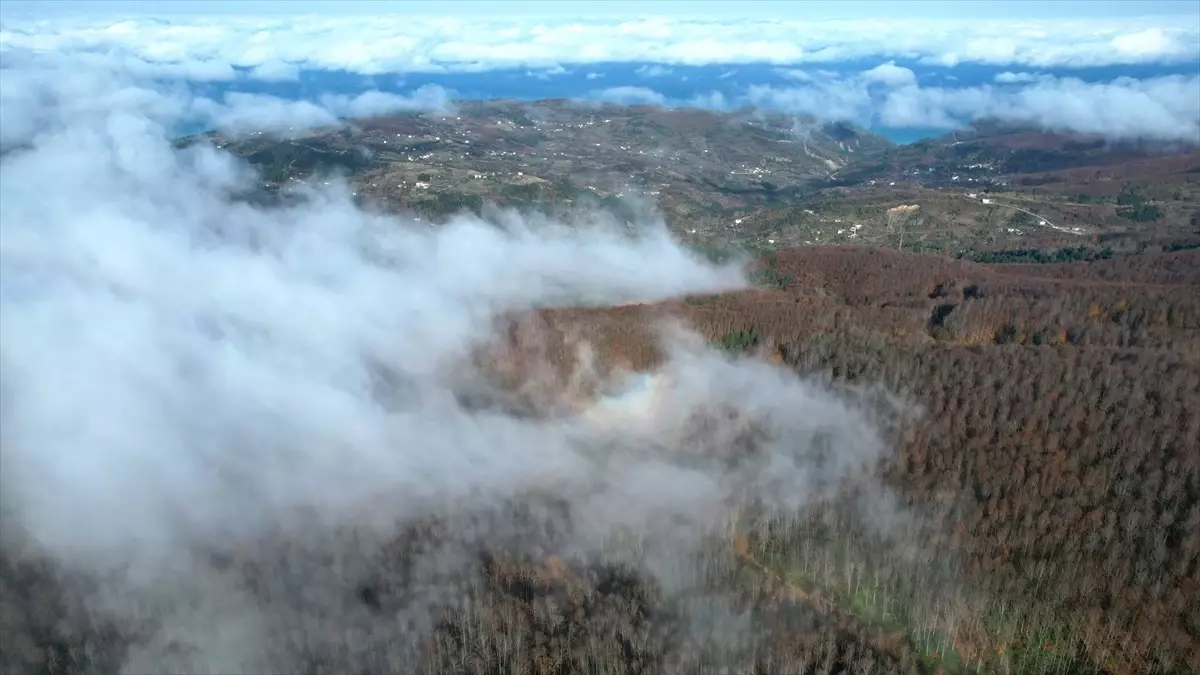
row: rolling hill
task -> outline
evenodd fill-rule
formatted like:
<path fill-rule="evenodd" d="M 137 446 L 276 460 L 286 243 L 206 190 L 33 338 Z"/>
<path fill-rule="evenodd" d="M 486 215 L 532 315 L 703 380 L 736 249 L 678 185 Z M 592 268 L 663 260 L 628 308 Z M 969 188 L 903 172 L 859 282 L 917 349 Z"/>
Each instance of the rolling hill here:
<path fill-rule="evenodd" d="M 281 139 L 263 133 L 183 139 L 179 147 L 207 140 L 247 160 L 261 172 L 261 192 L 236 198 L 304 200 L 304 185 L 346 180 L 362 203 L 438 224 L 457 209 L 490 213 L 492 203 L 549 212 L 609 208 L 634 221 L 654 202 L 676 235 L 707 256 L 748 254 L 751 289 L 608 307 L 549 307 L 497 316 L 492 334 L 458 362 L 428 366 L 453 373 L 449 403 L 486 419 L 537 421 L 546 433 L 525 440 L 585 445 L 583 480 L 566 486 L 543 481 L 538 460 L 519 467 L 534 478 L 521 493 L 445 502 L 378 541 L 375 527 L 405 495 L 357 495 L 354 484 L 335 486 L 362 500 L 362 521 L 309 535 L 322 514 L 309 514 L 256 541 L 230 537 L 187 552 L 216 587 L 269 609 L 264 624 L 217 626 L 263 639 L 267 656 L 287 655 L 293 672 L 536 673 L 1179 673 L 1200 671 L 1200 441 L 1200 182 L 1194 150 L 1099 145 L 1087 140 L 981 125 L 970 133 L 899 148 L 852 127 L 736 113 L 496 101 L 461 104 L 455 116 L 417 114 L 362 120 Z M 6 531 L 0 563 L 0 671 L 16 673 L 114 672 L 156 634 L 156 606 L 138 606 L 126 624 L 106 619 L 85 601 L 94 581 L 40 558 L 24 532 Z M 765 391 L 738 390 L 709 406 L 702 385 L 685 392 L 661 335 L 671 325 L 694 332 L 720 379 L 734 363 L 750 370 Z M 684 504 L 714 476 L 731 481 L 720 526 L 698 533 L 682 511 L 637 531 L 639 499 Z M 662 415 L 674 423 L 670 437 L 636 444 L 639 420 Z M 379 407 L 405 395 L 403 378 L 379 368 Z M 821 405 L 775 408 L 780 381 Z M 594 549 L 579 544 L 606 518 L 621 524 Z M 571 422 L 581 415 L 607 432 L 591 446 Z M 656 479 L 655 467 L 669 466 L 694 479 L 680 488 Z M 866 426 L 878 429 L 882 452 L 856 456 Z M 850 402 L 863 416 L 839 427 L 833 402 Z M 157 648 L 186 662 L 183 635 Z M 613 471 L 630 454 L 645 476 Z M 774 417 L 743 412 L 755 396 Z M 516 422 L 489 428 L 523 440 Z"/>

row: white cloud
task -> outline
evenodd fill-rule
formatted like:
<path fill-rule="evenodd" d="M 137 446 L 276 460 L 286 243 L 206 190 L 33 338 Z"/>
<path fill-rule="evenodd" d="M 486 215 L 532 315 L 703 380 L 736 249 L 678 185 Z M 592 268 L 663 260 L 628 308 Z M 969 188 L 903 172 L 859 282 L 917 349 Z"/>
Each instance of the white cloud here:
<path fill-rule="evenodd" d="M 1115 138 L 1141 138 L 1200 142 L 1200 77 L 1175 76 L 1142 80 L 1123 78 L 1107 83 L 1088 83 L 1068 78 L 1040 81 L 1036 84 L 1009 92 L 984 87 L 972 90 L 967 113 L 973 117 L 993 117 L 1004 120 L 1037 125 L 1052 130 L 1066 130 Z M 925 96 L 936 101 L 941 93 L 928 89 Z"/>
<path fill-rule="evenodd" d="M 603 102 L 623 104 L 635 104 L 664 106 L 668 105 L 667 97 L 647 87 L 627 86 L 619 86 L 597 91 L 592 93 L 590 98 Z"/>
<path fill-rule="evenodd" d="M 672 74 L 673 70 L 669 68 L 659 65 L 645 65 L 635 69 L 635 74 L 648 78 L 661 77 Z"/>
<path fill-rule="evenodd" d="M 916 74 L 911 69 L 895 65 L 894 61 L 890 61 L 863 72 L 859 75 L 866 81 L 894 87 L 898 86 L 915 85 L 917 81 Z"/>
<path fill-rule="evenodd" d="M 560 65 L 556 64 L 550 67 L 544 67 L 537 70 L 526 70 L 525 76 L 545 81 L 549 80 L 556 76 L 568 74 L 571 72 Z"/>
<path fill-rule="evenodd" d="M 42 56 L 106 67 L 141 78 L 228 82 L 243 77 L 271 81 L 295 80 L 303 68 L 341 68 L 364 74 L 410 71 L 484 70 L 501 66 L 526 66 L 531 76 L 546 79 L 569 72 L 562 63 L 645 61 L 635 72 L 645 78 L 668 76 L 672 64 L 762 62 L 779 64 L 778 73 L 799 83 L 794 87 L 750 86 L 741 98 L 713 92 L 676 100 L 644 86 L 620 86 L 593 91 L 587 98 L 602 101 L 724 109 L 742 103 L 855 122 L 949 128 L 984 115 L 1066 129 L 1113 135 L 1193 139 L 1195 135 L 1196 78 L 1178 78 L 1086 84 L 1038 73 L 1036 69 L 1050 66 L 1143 63 L 1200 56 L 1200 27 L 1143 20 L 1040 23 L 1036 21 L 950 22 L 790 22 L 654 20 L 569 22 L 381 17 L 367 20 L 360 17 L 235 18 L 152 20 L 137 19 L 106 23 L 63 19 L 31 24 L 5 19 L 0 30 L 0 50 L 8 64 Z M 218 101 L 176 101 L 207 122 L 222 127 L 276 129 L 336 123 L 336 118 L 412 109 L 449 110 L 449 94 L 434 88 L 403 96 L 370 91 L 354 99 L 343 96 L 307 102 L 236 93 Z M 1021 66 L 994 76 L 997 85 L 960 88 L 921 86 L 915 73 L 887 56 L 947 64 L 973 62 Z M 877 67 L 843 77 L 821 67 L 828 62 L 882 54 Z M 37 124 L 15 113 L 16 120 L 1 123 L 11 133 L 21 125 Z M 585 76 L 589 81 L 604 76 L 595 70 Z"/>
<path fill-rule="evenodd" d="M 747 101 L 754 106 L 796 114 L 808 115 L 827 120 L 854 121 L 865 125 L 869 124 L 874 99 L 864 83 L 826 83 L 816 86 L 781 88 L 753 84 L 747 91 Z"/>
<path fill-rule="evenodd" d="M 436 85 L 424 85 L 408 96 L 376 91 L 369 91 L 354 96 L 327 94 L 320 97 L 317 102 L 285 99 L 268 95 L 232 92 L 225 94 L 220 102 L 204 98 L 193 100 L 192 107 L 196 119 L 222 131 L 234 133 L 256 131 L 282 133 L 287 131 L 341 125 L 339 118 L 366 118 L 413 110 L 439 112 L 445 114 L 453 113 L 453 105 L 448 91 Z"/>
<path fill-rule="evenodd" d="M 278 118 L 320 122 L 333 110 L 372 113 L 398 104 L 382 96 L 335 99 L 278 109 L 278 102 L 235 97 L 221 104 L 192 101 L 184 91 L 148 87 L 116 72 L 60 62 L 61 69 L 7 66 L 2 87 L 4 138 L 25 142 L 0 158 L 0 521 L 6 543 L 28 534 L 23 552 L 49 563 L 73 606 L 87 607 L 87 630 L 112 620 L 130 644 L 121 672 L 296 672 L 298 652 L 362 654 L 378 634 L 400 649 L 421 643 L 419 601 L 402 616 L 365 612 L 344 601 L 400 527 L 435 515 L 455 519 L 440 538 L 448 550 L 408 556 L 415 576 L 428 566 L 475 565 L 474 550 L 520 531 L 496 506 L 536 490 L 566 504 L 571 516 L 554 525 L 580 554 L 597 553 L 615 529 L 630 530 L 683 571 L 689 543 L 732 520 L 725 506 L 740 494 L 792 512 L 866 472 L 886 448 L 867 412 L 764 362 L 729 360 L 687 337 L 668 334 L 661 400 L 641 423 L 596 425 L 589 417 L 508 415 L 471 359 L 504 316 L 550 305 L 601 305 L 743 288 L 745 275 L 735 266 L 711 266 L 673 241 L 660 219 L 648 218 L 633 233 L 604 213 L 566 223 L 508 213 L 489 221 L 460 215 L 436 226 L 358 209 L 346 185 L 312 189 L 300 203 L 270 208 L 235 198 L 259 184 L 252 169 L 211 146 L 173 147 L 166 130 L 206 104 L 238 123 L 259 124 Z M 417 576 L 421 598 L 458 599 L 461 576 L 440 585 Z M 752 426 L 764 435 L 758 455 L 739 444 L 735 464 L 727 448 Z M 696 435 L 695 413 L 737 409 L 742 418 L 720 415 Z M 557 362 L 533 354 L 529 379 Z M 495 405 L 470 403 L 488 393 Z"/>
<path fill-rule="evenodd" d="M 774 71 L 780 75 L 789 79 L 804 82 L 809 82 L 814 80 L 814 77 L 804 70 L 796 68 L 778 68 Z"/>
<path fill-rule="evenodd" d="M 1093 134 L 1122 139 L 1149 139 L 1200 142 L 1200 77 L 1171 76 L 1141 80 L 1121 78 L 1105 83 L 1088 83 L 1077 79 L 1009 73 L 997 78 L 1006 86 L 944 87 L 925 87 L 914 84 L 894 86 L 882 91 L 873 91 L 869 85 L 875 80 L 862 76 L 843 79 L 816 79 L 809 85 L 794 87 L 751 86 L 746 100 L 757 106 L 828 119 L 897 127 L 927 127 L 951 129 L 976 119 L 994 118 L 1015 123 L 1037 125 L 1049 130 Z"/>
<path fill-rule="evenodd" d="M 685 98 L 670 98 L 663 94 L 647 87 L 633 86 L 619 86 L 590 92 L 584 101 L 612 103 L 630 105 L 647 105 L 671 108 L 696 108 L 710 110 L 728 110 L 731 106 L 731 101 L 721 92 L 714 91 Z"/>
<path fill-rule="evenodd" d="M 498 67 L 552 67 L 559 63 L 652 62 L 663 68 L 674 64 L 749 63 L 795 64 L 824 63 L 865 58 L 903 58 L 950 65 L 967 62 L 1040 68 L 1185 61 L 1200 56 L 1200 26 L 1160 17 L 1101 20 L 823 20 L 801 21 L 648 19 L 627 21 L 608 19 L 577 21 L 561 19 L 445 18 L 384 16 L 266 18 L 174 16 L 169 20 L 132 19 L 114 20 L 55 18 L 36 22 L 5 18 L 0 33 L 0 48 L 53 52 L 84 50 L 127 53 L 149 62 L 183 64 L 200 62 L 252 68 L 280 62 L 306 68 L 342 69 L 365 74 L 411 71 L 476 70 Z"/>
<path fill-rule="evenodd" d="M 437 85 L 423 85 L 407 96 L 375 91 L 368 92 L 352 97 L 344 95 L 326 95 L 319 98 L 323 106 L 343 117 L 368 117 L 384 115 L 402 111 L 420 110 L 441 112 L 447 114 L 454 111 L 449 91 Z"/>
<path fill-rule="evenodd" d="M 1026 72 L 1016 72 L 1006 71 L 997 74 L 994 78 L 995 82 L 1005 84 L 1032 82 L 1038 80 L 1039 76 L 1035 74 Z"/>
<path fill-rule="evenodd" d="M 59 56 L 33 57 L 25 55 L 7 64 L 0 75 L 0 148 L 25 142 L 52 123 L 51 109 L 77 116 L 110 113 L 116 109 L 135 111 L 141 118 L 150 117 L 169 129 L 172 123 L 194 126 L 198 124 L 232 133 L 258 131 L 279 133 L 340 124 L 338 118 L 379 116 L 400 111 L 422 110 L 447 114 L 453 111 L 451 92 L 437 85 L 423 85 L 407 95 L 370 91 L 351 96 L 326 94 L 316 101 L 292 100 L 269 95 L 228 91 L 218 100 L 194 96 L 182 87 L 155 88 L 154 79 L 162 74 L 147 75 L 139 60 L 131 67 L 131 60 L 92 56 L 87 58 Z M 67 100 L 62 99 L 68 86 L 78 93 Z"/>
<path fill-rule="evenodd" d="M 593 92 L 588 99 L 606 102 L 726 110 L 742 104 L 825 120 L 854 122 L 864 126 L 911 127 L 954 129 L 976 120 L 989 118 L 1056 131 L 1099 135 L 1115 139 L 1149 139 L 1200 143 L 1200 77 L 1171 76 L 1141 80 L 1125 78 L 1093 84 L 1076 79 L 1021 73 L 1003 73 L 997 77 L 1002 86 L 946 87 L 918 85 L 909 70 L 886 64 L 842 79 L 829 72 L 803 75 L 808 79 L 804 85 L 784 87 L 752 85 L 739 97 L 728 97 L 718 92 L 677 100 L 647 87 L 620 86 Z M 882 89 L 874 86 L 880 82 L 888 86 Z"/>
<path fill-rule="evenodd" d="M 194 104 L 194 110 L 215 129 L 231 132 L 256 131 L 283 132 L 292 129 L 306 129 L 315 127 L 334 126 L 338 124 L 338 115 L 326 107 L 306 101 L 288 100 L 268 95 L 241 93 L 227 93 L 220 102 L 207 99 L 199 99 Z"/>
<path fill-rule="evenodd" d="M 711 110 L 728 110 L 732 105 L 728 98 L 720 92 L 714 91 L 707 94 L 698 94 L 690 98 L 686 102 L 686 107 L 690 107 Z"/>
<path fill-rule="evenodd" d="M 299 79 L 300 70 L 297 65 L 278 61 L 272 61 L 256 65 L 250 70 L 249 77 L 253 79 L 264 81 L 295 81 Z"/>
<path fill-rule="evenodd" d="M 1118 53 L 1133 58 L 1153 58 L 1160 54 L 1173 52 L 1178 49 L 1177 38 L 1157 26 L 1133 33 L 1126 33 L 1113 38 L 1112 45 Z"/>
<path fill-rule="evenodd" d="M 128 57 L 123 60 L 123 66 L 127 72 L 145 78 L 188 80 L 201 82 L 210 81 L 225 81 L 237 79 L 237 74 L 231 65 L 223 61 L 211 59 L 201 60 L 188 60 L 176 62 L 155 62 L 133 57 Z"/>

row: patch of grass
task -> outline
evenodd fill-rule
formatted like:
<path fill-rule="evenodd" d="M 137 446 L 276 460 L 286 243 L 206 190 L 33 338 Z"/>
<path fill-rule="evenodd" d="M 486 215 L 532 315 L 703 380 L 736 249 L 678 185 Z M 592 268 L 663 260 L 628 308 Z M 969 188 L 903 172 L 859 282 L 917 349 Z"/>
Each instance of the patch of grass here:
<path fill-rule="evenodd" d="M 1084 246 L 1053 249 L 1021 249 L 971 252 L 961 256 L 975 262 L 987 264 L 994 263 L 1022 263 L 1053 264 L 1077 261 L 1091 261 L 1112 259 L 1114 252 L 1109 248 L 1098 249 Z"/>
<path fill-rule="evenodd" d="M 1129 220 L 1136 222 L 1150 222 L 1158 220 L 1162 215 L 1161 209 L 1156 204 L 1141 204 L 1136 206 L 1118 209 L 1118 215 Z"/>
<path fill-rule="evenodd" d="M 780 272 L 777 268 L 778 257 L 773 251 L 767 260 L 767 267 L 755 271 L 751 276 L 751 280 L 757 285 L 771 287 L 781 290 L 786 290 L 795 278 L 791 275 L 787 275 Z"/>
<path fill-rule="evenodd" d="M 929 627 L 920 627 L 913 624 L 910 619 L 888 608 L 900 606 L 898 600 L 890 597 L 886 588 L 878 588 L 864 584 L 847 589 L 847 584 L 836 574 L 823 578 L 818 567 L 813 565 L 811 575 L 790 560 L 785 552 L 769 549 L 761 558 L 763 566 L 785 583 L 810 594 L 819 594 L 835 602 L 841 609 L 854 615 L 873 628 L 886 632 L 902 631 L 909 646 L 917 654 L 926 668 L 931 671 L 942 669 L 952 672 L 975 672 L 950 645 L 950 641 L 946 635 Z M 832 548 L 837 543 L 835 538 L 825 537 L 811 542 L 821 547 Z"/>
<path fill-rule="evenodd" d="M 1177 242 L 1168 244 L 1162 247 L 1164 252 L 1174 252 L 1193 249 L 1200 248 L 1200 242 Z"/>
<path fill-rule="evenodd" d="M 756 285 L 771 287 L 780 290 L 786 290 L 794 280 L 793 276 L 780 273 L 778 270 L 771 268 L 766 268 L 756 272 L 752 275 L 752 279 Z"/>
<path fill-rule="evenodd" d="M 1070 615 L 1050 606 L 1017 607 L 990 603 L 976 611 L 977 622 L 913 601 L 923 596 L 924 583 L 936 583 L 936 575 L 924 580 L 909 576 L 920 571 L 877 568 L 860 542 L 823 527 L 805 525 L 800 529 L 785 520 L 773 524 L 751 548 L 755 562 L 765 571 L 808 596 L 824 598 L 848 614 L 885 633 L 903 633 L 906 642 L 928 670 L 952 673 L 1096 673 L 1097 666 L 1077 653 L 1079 628 Z M 960 645 L 962 626 L 973 626 L 966 635 L 973 635 Z"/>
<path fill-rule="evenodd" d="M 760 336 L 756 327 L 750 327 L 752 328 L 728 332 L 720 341 L 719 346 L 724 350 L 728 352 L 735 353 L 743 352 L 753 348 L 760 342 Z"/>

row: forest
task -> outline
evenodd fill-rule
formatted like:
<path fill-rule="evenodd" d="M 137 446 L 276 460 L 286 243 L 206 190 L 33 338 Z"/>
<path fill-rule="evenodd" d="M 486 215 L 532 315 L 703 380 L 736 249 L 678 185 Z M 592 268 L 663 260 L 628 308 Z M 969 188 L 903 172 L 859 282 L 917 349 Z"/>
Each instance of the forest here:
<path fill-rule="evenodd" d="M 896 660 L 875 667 L 985 672 L 1195 672 L 1200 663 L 1200 475 L 1200 256 L 1195 249 L 1133 255 L 1081 255 L 1073 249 L 1031 262 L 980 263 L 861 247 L 807 248 L 774 252 L 760 261 L 759 291 L 688 299 L 668 306 L 551 312 L 546 321 L 594 336 L 604 352 L 646 368 L 659 357 L 645 328 L 658 312 L 680 315 L 726 351 L 754 353 L 833 387 L 880 385 L 920 402 L 925 414 L 897 432 L 897 451 L 879 470 L 902 503 L 924 517 L 904 535 L 907 557 L 834 503 L 798 519 L 790 514 L 759 514 L 733 535 L 739 559 L 831 619 L 856 622 L 855 633 Z M 797 672 L 861 671 L 851 660 L 824 666 L 813 651 L 814 663 Z M 905 648 L 889 651 L 888 635 Z"/>
<path fill-rule="evenodd" d="M 1200 671 L 1200 376 L 1200 249 L 1117 254 L 1081 249 L 979 256 L 973 260 L 864 247 L 809 247 L 775 251 L 755 262 L 757 289 L 612 308 L 559 308 L 517 317 L 499 334 L 499 345 L 555 364 L 564 387 L 574 376 L 572 341 L 587 340 L 604 370 L 651 371 L 665 358 L 653 328 L 664 316 L 681 320 L 733 358 L 763 359 L 831 392 L 867 403 L 895 396 L 914 403 L 921 414 L 880 419 L 892 448 L 872 470 L 875 482 L 853 485 L 800 511 L 771 508 L 748 497 L 732 519 L 686 555 L 672 558 L 674 585 L 650 571 L 656 541 L 617 541 L 602 556 L 583 555 L 569 547 L 570 531 L 587 517 L 551 493 L 411 525 L 382 550 L 335 563 L 314 554 L 307 575 L 327 573 L 342 590 L 338 628 L 314 637 L 309 624 L 329 608 L 294 584 L 295 554 L 283 544 L 214 552 L 246 575 L 259 598 L 291 607 L 298 623 L 280 630 L 307 631 L 296 673 L 538 673 L 1180 673 Z M 143 627 L 98 623 L 48 564 L 7 545 L 0 561 L 0 670 L 7 673 L 116 672 Z M 862 506 L 861 490 L 884 490 L 872 503 L 894 503 L 888 527 Z M 520 364 L 510 359 L 503 375 L 520 380 Z"/>

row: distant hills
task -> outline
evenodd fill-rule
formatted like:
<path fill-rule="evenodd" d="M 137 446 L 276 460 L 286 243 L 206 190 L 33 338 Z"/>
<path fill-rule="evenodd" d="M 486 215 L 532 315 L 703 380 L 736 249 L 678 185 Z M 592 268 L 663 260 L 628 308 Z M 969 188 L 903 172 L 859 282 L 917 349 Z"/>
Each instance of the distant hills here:
<path fill-rule="evenodd" d="M 248 128 L 235 135 L 212 133 L 182 139 L 181 146 L 204 138 L 243 157 L 259 168 L 267 185 L 279 187 L 333 171 L 352 175 L 361 193 L 392 204 L 437 213 L 477 205 L 484 199 L 501 203 L 537 202 L 568 204 L 579 200 L 619 198 L 638 193 L 654 198 L 668 215 L 683 216 L 770 203 L 797 193 L 855 163 L 859 158 L 895 147 L 887 140 L 847 123 L 822 124 L 813 119 L 761 114 L 750 109 L 726 113 L 697 110 L 582 103 L 554 98 L 533 103 L 507 100 L 460 102 L 454 115 L 415 113 L 346 121 L 342 128 L 297 133 L 289 138 Z"/>
<path fill-rule="evenodd" d="M 863 243 L 935 251 L 1008 250 L 1034 246 L 1079 246 L 1079 236 L 1124 241 L 1120 246 L 1179 245 L 1200 234 L 1194 223 L 1200 211 L 1200 147 L 1158 143 L 1111 142 L 1099 137 L 1056 133 L 988 121 L 940 137 L 900 146 L 855 125 L 741 109 L 729 112 L 551 99 L 532 102 L 514 100 L 460 101 L 454 114 L 412 112 L 343 122 L 338 128 L 291 132 L 285 136 L 248 128 L 236 134 L 210 133 L 181 140 L 183 146 L 204 139 L 243 157 L 261 171 L 260 199 L 293 193 L 301 184 L 346 177 L 358 199 L 436 219 L 461 210 L 479 211 L 486 203 L 532 209 L 561 210 L 603 208 L 633 221 L 642 205 L 653 204 L 679 236 L 705 249 L 747 244 L 760 247 L 831 243 Z"/>

